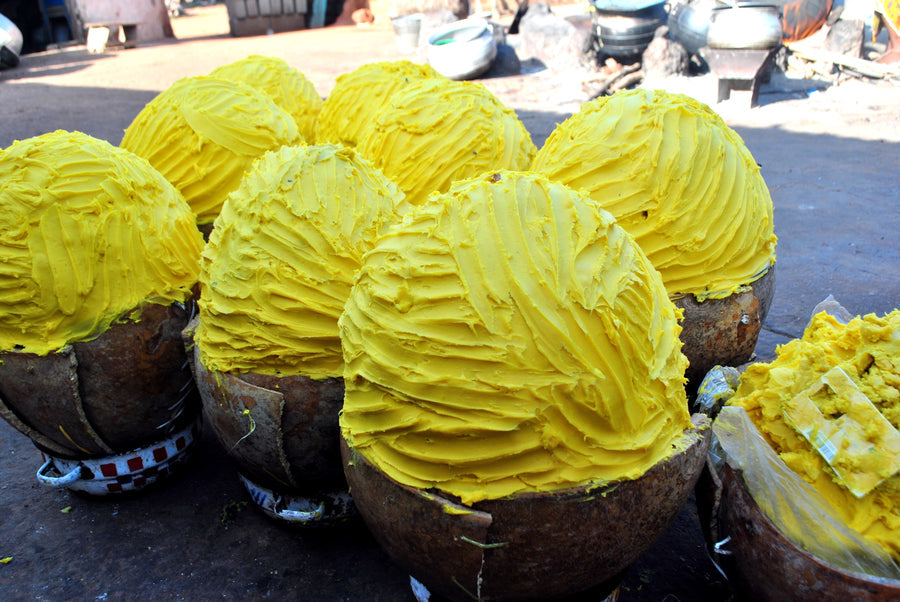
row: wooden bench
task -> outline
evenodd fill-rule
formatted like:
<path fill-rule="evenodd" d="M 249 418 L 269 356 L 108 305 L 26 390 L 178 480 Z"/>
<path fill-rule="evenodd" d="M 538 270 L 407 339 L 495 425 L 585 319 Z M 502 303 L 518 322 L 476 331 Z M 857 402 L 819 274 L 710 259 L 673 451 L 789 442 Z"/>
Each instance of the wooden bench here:
<path fill-rule="evenodd" d="M 137 46 L 137 23 L 100 22 L 84 23 L 87 30 L 86 44 L 88 51 L 94 53 L 104 52 L 108 46 L 122 44 L 124 48 L 132 48 Z M 110 42 L 110 37 L 113 31 L 116 36 L 114 42 Z"/>

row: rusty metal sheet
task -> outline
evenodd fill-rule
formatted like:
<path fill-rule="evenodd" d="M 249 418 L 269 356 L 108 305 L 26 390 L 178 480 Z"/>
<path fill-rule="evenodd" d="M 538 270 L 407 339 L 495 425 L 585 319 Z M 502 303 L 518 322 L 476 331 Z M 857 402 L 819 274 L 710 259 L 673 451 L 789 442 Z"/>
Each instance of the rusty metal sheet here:
<path fill-rule="evenodd" d="M 765 49 L 720 49 L 707 47 L 703 51 L 703 57 L 707 62 L 713 74 L 722 79 L 740 79 L 751 80 L 757 78 L 763 69 L 767 67 L 777 48 Z"/>

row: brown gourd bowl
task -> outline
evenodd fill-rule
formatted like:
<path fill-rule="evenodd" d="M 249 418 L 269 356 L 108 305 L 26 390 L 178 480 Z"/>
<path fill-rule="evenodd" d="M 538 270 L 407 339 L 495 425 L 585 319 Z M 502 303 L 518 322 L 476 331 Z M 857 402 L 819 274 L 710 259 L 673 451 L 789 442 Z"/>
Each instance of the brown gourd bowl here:
<path fill-rule="evenodd" d="M 338 416 L 343 403 L 344 389 L 343 378 L 316 380 L 303 376 L 278 376 L 250 372 L 237 375 L 209 369 L 202 363 L 197 345 L 192 345 L 192 363 L 206 421 L 242 475 L 253 483 L 247 487 L 259 486 L 267 490 L 290 495 L 318 497 L 325 493 L 347 491 L 340 455 Z M 190 325 L 185 332 L 186 343 L 193 340 L 193 329 Z M 334 508 L 335 513 L 343 517 L 348 508 Z M 346 503 L 338 496 L 333 503 Z"/>
<path fill-rule="evenodd" d="M 180 333 L 189 320 L 194 303 L 169 305 L 147 304 L 136 319 L 115 324 L 94 340 L 74 343 L 45 356 L 12 351 L 0 354 L 0 416 L 31 439 L 39 449 L 57 458 L 83 459 L 123 453 L 160 440 L 199 419 L 200 405 Z"/>
<path fill-rule="evenodd" d="M 775 268 L 773 264 L 763 275 L 742 290 L 722 299 L 709 299 L 699 302 L 694 295 L 679 295 L 671 297 L 673 303 L 684 311 L 680 338 L 683 344 L 682 351 L 691 363 L 686 374 L 688 381 L 688 392 L 692 395 L 710 369 L 717 365 L 736 366 L 746 363 L 752 358 L 760 333 L 775 294 Z"/>
<path fill-rule="evenodd" d="M 692 416 L 693 428 L 685 433 L 691 443 L 681 452 L 654 466 L 638 479 L 551 492 L 523 493 L 505 499 L 480 501 L 469 507 L 438 491 L 413 488 L 393 480 L 342 439 L 341 448 L 345 472 L 357 509 L 377 541 L 393 560 L 432 593 L 454 600 L 489 599 L 517 600 L 558 598 L 594 588 L 615 579 L 663 533 L 686 501 L 700 473 L 709 446 L 710 420 L 700 414 Z"/>
<path fill-rule="evenodd" d="M 745 486 L 741 474 L 726 464 L 719 471 L 708 461 L 697 484 L 696 494 L 699 517 L 710 557 L 727 575 L 735 590 L 748 600 L 790 600 L 816 602 L 875 601 L 900 600 L 900 580 L 887 579 L 841 569 L 807 552 L 784 536 L 760 509 Z"/>

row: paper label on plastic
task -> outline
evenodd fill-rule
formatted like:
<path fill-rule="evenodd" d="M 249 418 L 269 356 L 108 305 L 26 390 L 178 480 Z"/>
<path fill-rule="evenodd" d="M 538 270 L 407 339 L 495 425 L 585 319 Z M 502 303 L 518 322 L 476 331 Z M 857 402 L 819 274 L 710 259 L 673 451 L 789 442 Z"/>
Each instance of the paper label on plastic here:
<path fill-rule="evenodd" d="M 824 374 L 817 383 L 782 406 L 782 412 L 788 423 L 812 445 L 838 476 L 838 482 L 844 485 L 857 497 L 863 497 L 885 480 L 900 471 L 900 434 L 840 367 L 835 367 Z M 822 412 L 821 407 L 827 407 L 828 415 Z"/>

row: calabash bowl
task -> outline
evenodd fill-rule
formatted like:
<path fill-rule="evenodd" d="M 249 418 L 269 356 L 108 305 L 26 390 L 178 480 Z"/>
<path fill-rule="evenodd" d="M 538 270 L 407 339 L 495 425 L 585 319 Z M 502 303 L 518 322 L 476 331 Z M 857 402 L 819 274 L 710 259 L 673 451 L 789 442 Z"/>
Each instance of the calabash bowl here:
<path fill-rule="evenodd" d="M 237 375 L 210 369 L 202 363 L 198 347 L 193 346 L 193 366 L 206 421 L 237 467 L 245 486 L 258 507 L 271 517 L 300 526 L 325 526 L 349 518 L 354 512 L 343 474 L 340 454 L 338 416 L 343 403 L 344 386 L 342 378 L 314 379 L 301 375 L 279 376 L 250 372 Z M 190 326 L 185 336 L 192 339 Z"/>
<path fill-rule="evenodd" d="M 683 345 L 682 351 L 691 363 L 686 373 L 689 392 L 696 390 L 705 375 L 716 365 L 737 366 L 747 362 L 752 358 L 760 333 L 775 294 L 775 269 L 773 264 L 760 278 L 727 297 L 720 299 L 708 299 L 701 302 L 693 295 L 681 295 L 671 298 L 675 305 L 684 310 L 681 338 Z"/>
<path fill-rule="evenodd" d="M 812 602 L 858 600 L 884 601 L 900 599 L 900 580 L 887 579 L 839 568 L 811 554 L 788 539 L 767 517 L 752 498 L 739 471 L 735 471 L 727 463 L 717 470 L 712 462 L 708 462 L 697 485 L 698 513 L 710 556 L 726 574 L 736 590 L 747 600 L 791 600 Z"/>
<path fill-rule="evenodd" d="M 98 494 L 121 491 L 122 478 L 110 489 L 103 484 L 94 492 L 92 470 L 78 467 L 79 461 L 89 459 L 97 465 L 115 465 L 114 458 L 137 458 L 141 449 L 162 448 L 186 433 L 189 437 L 200 417 L 200 404 L 180 334 L 190 318 L 193 302 L 188 304 L 146 305 L 137 318 L 116 324 L 91 341 L 73 343 L 54 353 L 43 355 L 11 351 L 0 354 L 0 416 L 18 430 L 28 436 L 44 455 L 45 463 L 38 472 L 40 482 Z M 193 445 L 180 445 L 167 459 L 167 463 L 184 460 Z M 142 479 L 138 484 L 158 480 L 155 471 L 151 479 Z M 125 489 L 134 489 L 136 485 L 129 480 Z M 135 475 L 146 477 L 143 466 Z M 65 475 L 69 479 L 61 482 L 56 475 Z"/>
<path fill-rule="evenodd" d="M 92 457 L 120 453 L 157 440 L 191 423 L 199 413 L 199 402 L 180 333 L 189 320 L 191 308 L 182 304 L 164 305 L 151 304 L 143 308 L 138 319 L 116 324 L 94 340 L 72 344 L 56 352 L 42 356 L 12 351 L 0 354 L 0 415 L 31 439 L 42 450 L 61 457 Z"/>
<path fill-rule="evenodd" d="M 392 559 L 432 593 L 454 600 L 489 599 L 520 600 L 558 598 L 591 589 L 616 578 L 663 533 L 688 497 L 700 473 L 709 444 L 710 424 L 708 417 L 696 414 L 692 419 L 694 428 L 684 433 L 690 442 L 683 450 L 652 467 L 638 479 L 549 492 L 525 493 L 506 498 L 463 505 L 454 497 L 435 490 L 423 490 L 401 484 L 384 473 L 341 438 L 344 469 L 357 509 L 375 538 Z"/>

